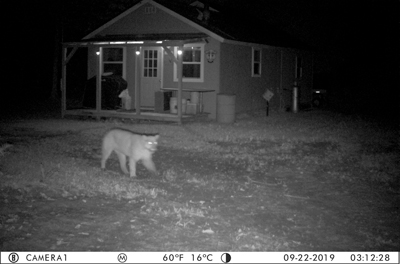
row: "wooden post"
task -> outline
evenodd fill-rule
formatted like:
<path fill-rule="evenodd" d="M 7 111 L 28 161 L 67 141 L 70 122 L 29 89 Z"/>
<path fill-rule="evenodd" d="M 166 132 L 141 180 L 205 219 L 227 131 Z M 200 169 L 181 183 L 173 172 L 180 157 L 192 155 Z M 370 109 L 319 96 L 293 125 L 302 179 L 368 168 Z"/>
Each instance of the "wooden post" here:
<path fill-rule="evenodd" d="M 99 55 L 96 57 L 98 58 L 97 60 L 98 70 L 96 78 L 96 119 L 99 120 L 100 118 L 99 113 L 101 110 L 101 103 L 102 97 L 101 90 L 102 64 L 101 66 L 102 60 L 102 48 L 100 47 L 99 51 Z"/>
<path fill-rule="evenodd" d="M 140 111 L 141 106 L 140 102 L 141 90 L 140 92 L 141 87 L 140 83 L 139 78 L 141 78 L 141 66 L 140 68 L 141 60 L 141 47 L 137 47 L 136 46 L 135 58 L 135 104 L 136 114 L 139 115 L 141 114 L 141 109 Z M 139 52 L 139 55 L 137 54 L 136 53 L 137 52 Z"/>
<path fill-rule="evenodd" d="M 182 79 L 183 65 L 182 61 L 183 55 L 183 45 L 178 47 L 178 51 L 181 50 L 182 52 L 182 54 L 181 55 L 177 54 L 178 63 L 177 67 L 178 83 L 178 95 L 177 99 L 178 113 L 178 122 L 181 126 L 182 122 Z"/>
<path fill-rule="evenodd" d="M 182 76 L 182 72 L 183 65 L 182 60 L 183 54 L 176 57 L 175 56 L 167 46 L 163 46 L 164 49 L 172 60 L 173 62 L 177 64 L 177 71 L 178 85 L 178 89 L 177 93 L 178 93 L 177 99 L 178 113 L 178 124 L 182 125 L 182 91 L 183 87 Z M 181 43 L 181 46 L 177 46 L 183 53 L 183 46 Z"/>
<path fill-rule="evenodd" d="M 68 48 L 69 47 L 65 46 L 62 53 L 63 58 L 62 59 L 62 69 L 61 88 L 62 96 L 61 109 L 62 113 L 61 111 L 62 118 L 64 117 L 66 110 L 66 89 L 67 81 L 66 83 L 67 73 L 67 65 L 70 60 L 78 49 L 78 46 L 74 46 L 71 52 L 68 55 Z"/>
<path fill-rule="evenodd" d="M 67 70 L 66 72 L 67 62 L 67 47 L 64 47 L 62 53 L 62 70 L 61 89 L 62 96 L 61 109 L 61 117 L 64 118 L 66 110 L 66 78 Z"/>

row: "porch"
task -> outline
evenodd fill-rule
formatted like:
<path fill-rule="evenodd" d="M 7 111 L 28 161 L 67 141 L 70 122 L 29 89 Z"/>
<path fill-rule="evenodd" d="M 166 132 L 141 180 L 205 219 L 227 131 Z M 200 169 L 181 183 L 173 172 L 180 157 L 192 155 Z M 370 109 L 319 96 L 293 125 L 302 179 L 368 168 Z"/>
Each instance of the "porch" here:
<path fill-rule="evenodd" d="M 69 116 L 91 116 L 97 118 L 107 117 L 148 120 L 162 121 L 182 123 L 187 121 L 207 118 L 208 114 L 201 111 L 190 114 L 185 114 L 182 103 L 183 96 L 182 95 L 183 91 L 190 92 L 190 88 L 183 88 L 183 84 L 182 63 L 183 59 L 181 53 L 185 44 L 190 43 L 198 43 L 207 42 L 207 35 L 190 33 L 188 34 L 175 34 L 161 35 L 157 34 L 145 35 L 115 36 L 108 36 L 98 37 L 77 42 L 73 42 L 63 43 L 62 76 L 61 82 L 62 100 L 62 117 Z M 142 83 L 143 73 L 148 71 L 144 69 L 143 58 L 142 52 L 149 48 L 160 48 L 177 67 L 177 87 L 173 88 L 175 95 L 177 104 L 177 108 L 175 112 L 169 111 L 154 111 L 156 107 L 152 107 L 144 109 L 143 102 L 144 96 L 140 94 L 146 91 L 147 87 L 142 87 Z M 132 98 L 132 107 L 124 109 L 117 107 L 114 109 L 109 109 L 103 105 L 105 95 L 102 91 L 103 87 L 103 79 L 106 72 L 103 61 L 103 50 L 109 48 L 114 48 L 117 47 L 129 48 L 130 51 L 134 51 L 134 66 L 129 65 L 131 72 L 130 80 L 135 79 L 129 83 L 134 89 L 134 94 L 130 94 Z M 71 66 L 71 62 L 76 53 L 83 48 L 88 54 L 94 52 L 97 54 L 95 74 L 90 77 L 95 78 L 95 87 L 91 99 L 93 103 L 92 107 L 82 107 L 82 105 L 70 103 L 75 100 L 70 96 L 75 89 L 82 94 L 76 86 L 82 86 L 82 84 L 75 85 L 70 76 L 80 75 L 78 73 L 70 72 L 75 70 L 75 66 Z M 166 88 L 152 86 L 152 92 L 161 91 Z M 124 69 L 121 71 L 126 74 L 126 64 L 123 64 Z M 86 73 L 86 81 L 89 81 L 90 74 Z M 89 57 L 87 63 L 84 67 L 89 68 Z M 121 74 L 121 77 L 126 79 L 126 75 Z M 202 94 L 202 91 L 195 91 L 198 93 Z"/>
<path fill-rule="evenodd" d="M 72 110 L 66 110 L 63 117 L 69 116 L 92 117 L 97 119 L 104 118 L 114 118 L 127 119 L 146 120 L 168 122 L 175 122 L 181 124 L 187 122 L 191 122 L 199 120 L 204 120 L 208 118 L 208 113 L 201 113 L 194 115 L 182 115 L 180 119 L 179 119 L 177 114 L 165 113 L 159 113 L 148 111 L 144 112 L 140 110 L 139 114 L 133 110 L 129 111 L 125 110 L 102 110 L 98 111 L 95 109 L 76 109 Z"/>

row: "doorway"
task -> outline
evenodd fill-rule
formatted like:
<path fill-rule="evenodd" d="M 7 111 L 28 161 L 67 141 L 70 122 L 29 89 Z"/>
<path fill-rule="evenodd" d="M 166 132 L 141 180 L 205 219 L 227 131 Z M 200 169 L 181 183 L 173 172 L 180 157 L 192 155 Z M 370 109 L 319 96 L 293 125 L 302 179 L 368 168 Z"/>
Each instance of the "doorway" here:
<path fill-rule="evenodd" d="M 160 90 L 161 86 L 161 57 L 162 53 L 161 51 L 161 47 L 144 47 L 142 53 L 141 90 L 141 106 L 146 107 L 150 107 L 154 108 L 155 100 L 155 92 Z"/>

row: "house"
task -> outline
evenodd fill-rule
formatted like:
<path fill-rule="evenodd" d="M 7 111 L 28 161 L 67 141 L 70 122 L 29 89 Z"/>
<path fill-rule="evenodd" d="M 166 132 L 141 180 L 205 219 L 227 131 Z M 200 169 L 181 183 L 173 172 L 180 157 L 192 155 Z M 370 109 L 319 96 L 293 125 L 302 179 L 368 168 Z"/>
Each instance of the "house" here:
<path fill-rule="evenodd" d="M 62 115 L 75 115 L 112 116 L 176 121 L 180 123 L 187 116 L 187 112 L 194 114 L 206 113 L 210 119 L 218 119 L 219 111 L 224 107 L 217 99 L 225 95 L 229 114 L 265 108 L 266 102 L 263 96 L 267 89 L 273 94 L 269 101 L 269 107 L 279 109 L 291 108 L 293 88 L 295 84 L 299 96 L 295 104 L 310 104 L 312 97 L 312 80 L 313 68 L 312 53 L 291 38 L 253 18 L 247 19 L 199 1 L 188 3 L 163 0 L 143 0 L 78 41 L 64 43 L 62 90 Z M 97 105 L 91 109 L 78 109 L 69 107 L 68 98 L 72 81 L 67 81 L 70 70 L 68 66 L 75 53 L 81 49 L 85 49 L 87 54 L 86 79 L 95 79 L 94 97 Z M 131 103 L 124 111 L 102 109 L 102 89 L 106 73 L 116 75 L 125 79 Z M 174 112 L 163 106 L 175 103 L 178 109 Z M 147 110 L 156 110 L 156 114 Z"/>

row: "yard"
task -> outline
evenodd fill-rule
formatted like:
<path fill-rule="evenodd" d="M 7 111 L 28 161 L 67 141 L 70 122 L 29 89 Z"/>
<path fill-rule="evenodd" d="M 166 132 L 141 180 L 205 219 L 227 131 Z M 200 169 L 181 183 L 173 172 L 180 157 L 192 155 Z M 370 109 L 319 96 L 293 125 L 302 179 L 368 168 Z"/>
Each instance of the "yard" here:
<path fill-rule="evenodd" d="M 62 119 L 58 118 L 5 120 L 0 122 L 0 247 L 2 251 L 200 251 L 368 251 L 396 251 L 400 248 L 399 213 L 400 195 L 400 137 L 398 124 L 384 124 L 354 116 L 347 116 L 329 112 L 309 111 L 296 114 L 272 112 L 267 118 L 263 112 L 239 115 L 235 124 L 223 125 L 213 122 L 199 122 L 182 125 L 150 122 L 139 123 L 116 120 L 101 121 Z M 115 153 L 108 159 L 106 171 L 100 169 L 100 143 L 103 134 L 112 127 L 123 127 L 137 132 L 160 133 L 159 148 L 153 158 L 161 174 L 155 178 L 139 163 L 136 180 L 121 173 Z"/>

